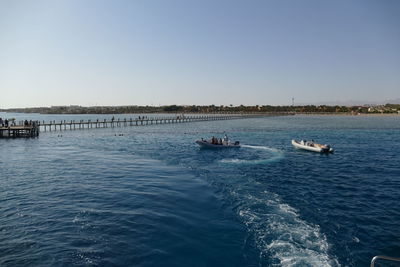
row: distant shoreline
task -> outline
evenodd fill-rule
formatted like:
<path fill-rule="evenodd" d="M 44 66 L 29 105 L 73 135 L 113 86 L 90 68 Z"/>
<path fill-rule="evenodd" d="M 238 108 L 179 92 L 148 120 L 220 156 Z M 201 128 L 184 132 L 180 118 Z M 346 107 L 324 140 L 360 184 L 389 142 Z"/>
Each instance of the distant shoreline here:
<path fill-rule="evenodd" d="M 65 106 L 38 107 L 32 108 L 20 108 L 0 109 L 1 112 L 35 113 L 46 114 L 136 114 L 166 113 L 177 114 L 240 114 L 287 113 L 322 115 L 353 115 L 357 114 L 379 116 L 390 114 L 389 116 L 394 116 L 399 114 L 400 110 L 400 104 L 387 104 L 382 106 L 320 106 L 309 105 L 307 106 L 273 106 L 269 105 L 243 106 L 245 105 L 235 106 L 231 105 L 227 106 L 205 105 L 207 106 L 189 105 L 150 106 L 89 106 L 89 107 L 73 105 Z"/>
<path fill-rule="evenodd" d="M 382 117 L 395 117 L 400 116 L 400 114 L 398 113 L 360 113 L 356 114 L 348 113 L 295 113 L 296 116 L 351 116 L 355 117 L 360 116 Z"/>
<path fill-rule="evenodd" d="M 273 114 L 280 115 L 310 116 L 360 116 L 383 117 L 395 117 L 400 116 L 400 113 L 359 113 L 337 112 L 277 112 L 218 112 L 161 112 L 163 111 L 157 112 L 139 112 L 117 113 L 111 113 L 113 112 L 107 113 L 46 113 L 32 112 L 10 111 L 4 111 L 3 109 L 2 113 L 17 113 L 49 115 L 125 115 L 134 114 L 138 115 L 145 114 L 168 114 L 172 115 L 181 114 L 195 114 L 204 115 L 217 114 L 221 115 L 226 114 L 244 114 L 242 115 L 256 114 L 262 116 L 263 114 L 272 116 Z"/>

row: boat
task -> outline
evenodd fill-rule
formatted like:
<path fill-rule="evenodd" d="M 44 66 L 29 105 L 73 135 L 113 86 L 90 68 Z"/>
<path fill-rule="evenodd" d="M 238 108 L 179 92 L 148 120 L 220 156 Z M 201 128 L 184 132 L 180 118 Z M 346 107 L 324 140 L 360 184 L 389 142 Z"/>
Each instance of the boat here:
<path fill-rule="evenodd" d="M 225 134 L 225 137 L 222 139 L 214 138 L 214 137 L 209 140 L 203 139 L 194 141 L 202 148 L 238 148 L 241 146 L 239 141 L 231 142 Z"/>
<path fill-rule="evenodd" d="M 324 145 L 318 144 L 313 141 L 309 141 L 303 140 L 299 141 L 295 140 L 292 140 L 292 145 L 297 148 L 320 153 L 333 153 L 334 150 L 328 145 Z"/>
<path fill-rule="evenodd" d="M 239 141 L 231 142 L 213 143 L 211 141 L 207 140 L 196 140 L 195 142 L 203 148 L 239 148 L 240 146 L 240 145 Z"/>

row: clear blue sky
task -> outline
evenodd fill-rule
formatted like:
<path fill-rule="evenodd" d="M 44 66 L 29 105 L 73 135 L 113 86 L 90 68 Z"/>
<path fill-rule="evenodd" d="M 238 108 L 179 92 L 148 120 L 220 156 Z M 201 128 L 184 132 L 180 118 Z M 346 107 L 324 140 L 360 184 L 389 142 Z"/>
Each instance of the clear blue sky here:
<path fill-rule="evenodd" d="M 0 108 L 15 107 L 61 105 L 165 105 L 169 104 L 228 105 L 288 105 L 293 96 L 297 103 L 311 102 L 361 100 L 367 102 L 400 98 L 400 0 L 342 0 L 334 1 L 312 0 L 254 0 L 248 1 L 220 0 L 182 1 L 168 0 L 58 0 L 14 1 L 0 0 Z"/>

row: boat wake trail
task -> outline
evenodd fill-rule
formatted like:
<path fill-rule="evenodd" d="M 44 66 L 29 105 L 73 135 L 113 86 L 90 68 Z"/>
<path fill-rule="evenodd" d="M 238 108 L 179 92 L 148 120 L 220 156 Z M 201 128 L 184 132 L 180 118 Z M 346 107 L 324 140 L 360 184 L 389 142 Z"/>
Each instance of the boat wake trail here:
<path fill-rule="evenodd" d="M 283 151 L 282 151 L 278 149 L 265 146 L 242 145 L 241 148 L 246 148 L 256 150 L 258 150 L 258 153 L 257 158 L 247 159 L 249 158 L 244 158 L 224 159 L 220 160 L 220 163 L 231 164 L 266 164 L 273 163 L 279 161 L 284 158 L 284 156 Z M 254 156 L 253 153 L 252 156 Z"/>
<path fill-rule="evenodd" d="M 247 227 L 254 238 L 255 242 L 261 253 L 261 257 L 270 261 L 272 260 L 272 265 L 287 266 L 340 266 L 337 260 L 329 256 L 329 245 L 325 235 L 320 230 L 319 226 L 308 223 L 300 218 L 297 210 L 290 206 L 283 203 L 279 197 L 273 193 L 264 191 L 259 197 L 252 194 L 243 194 L 244 192 L 237 191 L 232 194 L 241 201 L 237 210 L 239 218 Z"/>

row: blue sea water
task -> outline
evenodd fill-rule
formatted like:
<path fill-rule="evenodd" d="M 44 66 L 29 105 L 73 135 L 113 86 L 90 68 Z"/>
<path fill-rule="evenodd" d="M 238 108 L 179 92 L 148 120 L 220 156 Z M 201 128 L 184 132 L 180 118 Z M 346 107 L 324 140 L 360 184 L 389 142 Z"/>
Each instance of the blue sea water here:
<path fill-rule="evenodd" d="M 289 116 L 237 120 L 68 131 L 42 132 L 38 139 L 0 139 L 0 266 L 367 266 L 374 255 L 382 254 L 400 257 L 400 141 L 400 117 Z M 225 130 L 232 139 L 240 140 L 243 145 L 240 149 L 219 150 L 199 149 L 193 140 L 203 137 L 222 136 Z M 333 145 L 336 153 L 327 155 L 295 150 L 290 143 L 293 138 L 314 140 Z M 21 114 L 1 114 L 0 116 L 45 120 L 97 119 L 103 116 L 84 116 Z M 116 115 L 119 119 L 131 116 Z"/>

